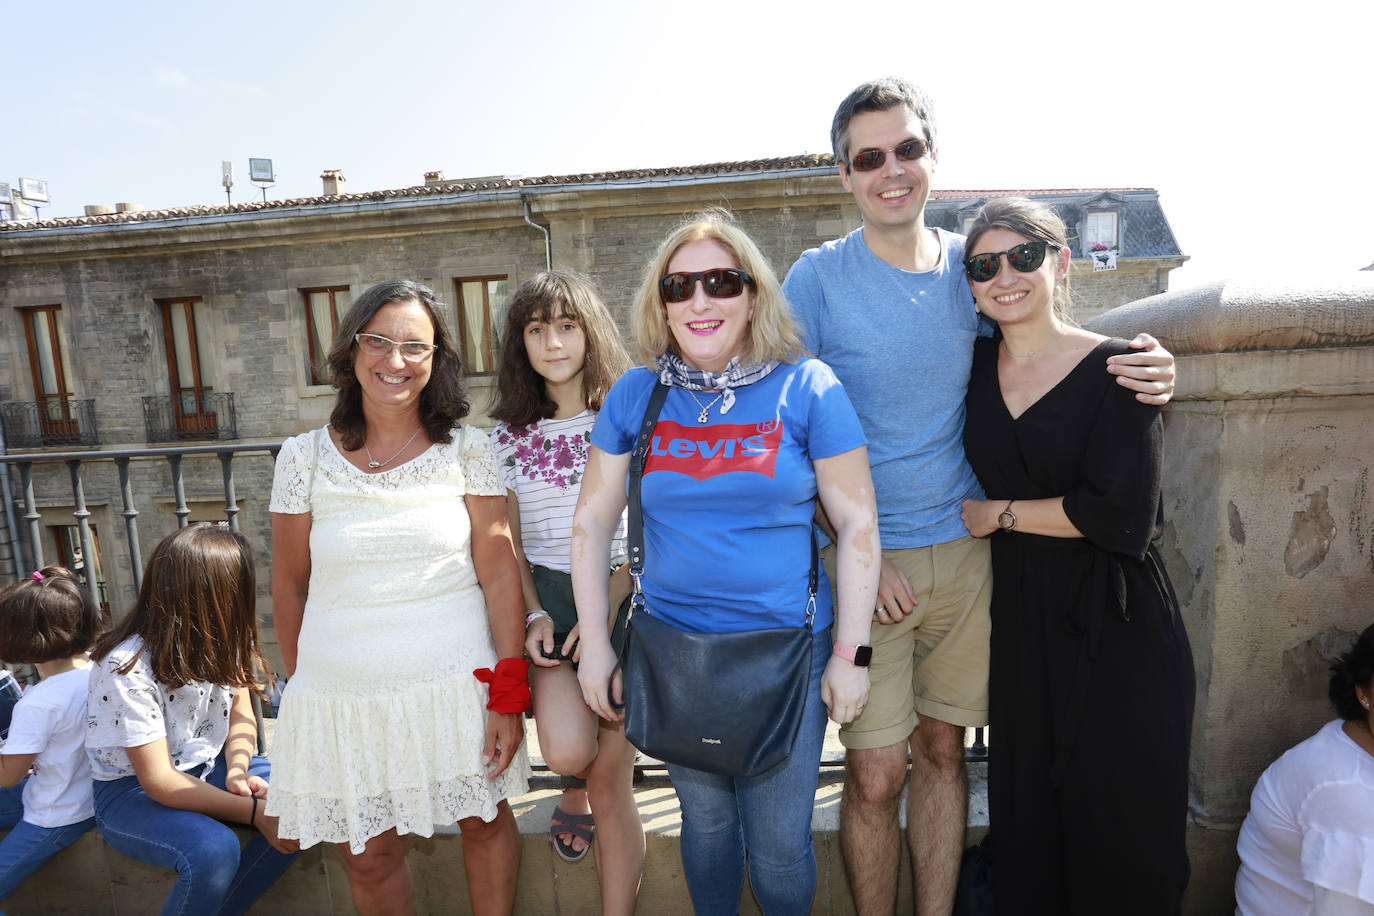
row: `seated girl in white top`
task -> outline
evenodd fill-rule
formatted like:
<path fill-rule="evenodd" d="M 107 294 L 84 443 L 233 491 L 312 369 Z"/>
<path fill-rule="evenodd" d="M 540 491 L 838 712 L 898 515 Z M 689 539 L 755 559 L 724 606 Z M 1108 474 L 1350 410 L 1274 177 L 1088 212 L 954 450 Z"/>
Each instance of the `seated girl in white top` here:
<path fill-rule="evenodd" d="M 8 897 L 24 879 L 95 824 L 91 776 L 84 745 L 88 666 L 86 653 L 100 632 L 103 617 L 93 598 L 68 569 L 50 565 L 0 592 L 0 656 L 10 663 L 34 663 L 42 680 L 29 688 L 15 706 L 0 761 L 0 827 L 12 828 L 0 843 L 0 901 Z"/>
<path fill-rule="evenodd" d="M 1374 627 L 1365 628 L 1352 649 L 1333 666 L 1328 692 L 1340 718 L 1329 722 L 1312 737 L 1289 750 L 1265 771 L 1255 788 L 1238 843 L 1241 864 L 1236 881 L 1237 912 L 1243 916 L 1374 916 L 1374 746 L 1372 700 L 1374 696 Z"/>
<path fill-rule="evenodd" d="M 257 670 L 267 670 L 260 656 L 255 608 L 256 582 L 252 550 L 240 535 L 216 526 L 189 526 L 166 537 L 152 550 L 136 603 L 123 622 L 97 642 L 89 685 L 86 743 L 92 769 L 97 825 L 108 844 L 128 857 L 177 872 L 178 877 L 164 905 L 163 913 L 240 913 L 253 903 L 292 862 L 299 844 L 278 837 L 277 818 L 264 812 L 270 774 L 267 762 L 253 754 L 257 736 L 251 705 Z M 259 831 L 243 849 L 231 824 L 248 825 Z"/>

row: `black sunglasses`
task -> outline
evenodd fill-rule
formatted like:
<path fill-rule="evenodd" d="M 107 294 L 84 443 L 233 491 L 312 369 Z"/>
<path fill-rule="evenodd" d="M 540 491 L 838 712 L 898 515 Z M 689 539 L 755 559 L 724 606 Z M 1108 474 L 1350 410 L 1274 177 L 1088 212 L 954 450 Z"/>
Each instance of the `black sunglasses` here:
<path fill-rule="evenodd" d="M 894 153 L 899 161 L 916 161 L 926 156 L 929 150 L 929 145 L 926 140 L 919 138 L 911 138 L 889 149 L 864 149 L 855 154 L 849 165 L 853 171 L 868 171 L 877 169 L 884 164 L 888 152 Z"/>
<path fill-rule="evenodd" d="M 677 303 L 687 301 L 692 297 L 695 285 L 699 280 L 706 295 L 713 298 L 725 299 L 740 296 L 746 284 L 753 286 L 755 282 L 749 274 L 742 270 L 734 268 L 716 268 L 697 272 L 677 272 L 666 275 L 660 281 L 661 295 L 666 303 Z"/>
<path fill-rule="evenodd" d="M 966 258 L 964 264 L 969 281 L 984 282 L 992 280 L 1000 272 L 1001 256 L 1006 255 L 1009 265 L 1018 272 L 1029 273 L 1038 269 L 1045 260 L 1047 249 L 1060 250 L 1060 246 L 1052 245 L 1042 240 L 1035 240 L 1022 243 L 1002 252 L 977 254 Z"/>

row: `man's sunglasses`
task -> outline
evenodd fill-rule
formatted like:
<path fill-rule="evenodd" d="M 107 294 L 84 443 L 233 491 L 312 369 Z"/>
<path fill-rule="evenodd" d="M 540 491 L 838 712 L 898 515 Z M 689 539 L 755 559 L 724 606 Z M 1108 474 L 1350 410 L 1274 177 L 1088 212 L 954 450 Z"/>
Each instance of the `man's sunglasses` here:
<path fill-rule="evenodd" d="M 666 275 L 660 281 L 661 294 L 665 303 L 677 303 L 687 301 L 692 297 L 695 285 L 699 280 L 705 294 L 713 298 L 724 299 L 737 297 L 742 293 L 746 284 L 753 286 L 755 281 L 747 272 L 734 268 L 716 268 L 697 272 L 677 272 Z"/>
<path fill-rule="evenodd" d="M 929 151 L 929 145 L 925 139 L 911 138 L 889 149 L 864 149 L 855 154 L 849 164 L 852 171 L 869 171 L 877 169 L 883 165 L 889 152 L 894 153 L 899 161 L 916 161 L 926 156 Z"/>
<path fill-rule="evenodd" d="M 977 254 L 966 258 L 964 264 L 968 279 L 974 282 L 984 282 L 992 280 L 1000 272 L 1001 256 L 1005 255 L 1010 266 L 1018 272 L 1029 273 L 1038 270 L 1045 260 L 1047 249 L 1060 250 L 1059 246 L 1051 245 L 1041 239 L 1022 243 L 1002 252 Z"/>

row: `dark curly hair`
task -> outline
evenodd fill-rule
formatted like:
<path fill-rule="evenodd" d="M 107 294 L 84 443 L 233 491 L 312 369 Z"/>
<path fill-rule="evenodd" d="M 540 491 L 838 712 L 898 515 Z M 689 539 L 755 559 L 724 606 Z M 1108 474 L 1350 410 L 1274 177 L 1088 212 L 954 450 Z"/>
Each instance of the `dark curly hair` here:
<path fill-rule="evenodd" d="M 530 321 L 549 322 L 564 317 L 574 320 L 582 330 L 585 342 L 582 382 L 583 401 L 589 409 L 598 410 L 611 386 L 629 367 L 629 358 L 621 341 L 615 324 L 599 295 L 588 281 L 574 274 L 561 271 L 547 271 L 539 273 L 519 286 L 508 305 L 503 328 L 496 400 L 490 412 L 491 417 L 516 426 L 523 426 L 554 415 L 557 407 L 546 392 L 544 380 L 531 366 L 524 342 L 524 328 Z"/>
<path fill-rule="evenodd" d="M 432 356 L 431 376 L 420 396 L 419 410 L 421 423 L 432 443 L 448 443 L 451 439 L 451 430 L 469 411 L 461 361 L 443 315 L 443 310 L 433 291 L 424 285 L 408 280 L 392 280 L 373 285 L 359 297 L 340 321 L 326 363 L 332 385 L 338 390 L 336 404 L 330 416 L 330 425 L 340 433 L 343 450 L 353 451 L 362 447 L 366 438 L 366 421 L 363 414 L 361 387 L 354 370 L 355 338 L 384 306 L 390 303 L 415 301 L 428 313 L 434 328 L 434 343 L 437 347 Z"/>
<path fill-rule="evenodd" d="M 0 592 L 0 658 L 12 663 L 37 664 L 73 656 L 89 650 L 104 628 L 105 617 L 95 600 L 73 572 L 61 566 L 46 566 L 32 576 L 13 583 Z"/>
<path fill-rule="evenodd" d="M 1355 690 L 1357 686 L 1363 689 L 1367 695 L 1374 693 L 1374 624 L 1362 632 L 1350 650 L 1332 665 L 1329 686 L 1329 697 L 1339 716 L 1346 721 L 1364 720 L 1370 712 L 1358 700 Z"/>

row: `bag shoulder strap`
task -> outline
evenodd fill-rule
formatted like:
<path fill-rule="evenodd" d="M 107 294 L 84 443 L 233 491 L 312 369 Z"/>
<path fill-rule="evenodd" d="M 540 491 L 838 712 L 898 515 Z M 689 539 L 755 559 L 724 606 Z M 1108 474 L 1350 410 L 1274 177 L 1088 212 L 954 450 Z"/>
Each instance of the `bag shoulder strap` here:
<path fill-rule="evenodd" d="M 643 567 L 643 526 L 641 496 L 641 481 L 651 444 L 653 431 L 669 389 L 667 385 L 657 382 L 651 394 L 631 456 L 629 471 L 627 535 L 630 570 L 633 586 L 630 614 L 642 608 L 644 604 L 641 582 Z"/>
<path fill-rule="evenodd" d="M 631 616 L 644 607 L 641 579 L 643 571 L 643 524 L 641 494 L 641 481 L 652 441 L 652 435 L 668 391 L 668 386 L 659 381 L 651 394 L 631 456 L 628 483 L 628 508 L 627 533 L 630 573 L 633 586 L 630 612 Z M 816 606 L 819 572 L 819 560 L 814 528 L 809 530 L 810 558 L 806 627 L 811 628 Z"/>

